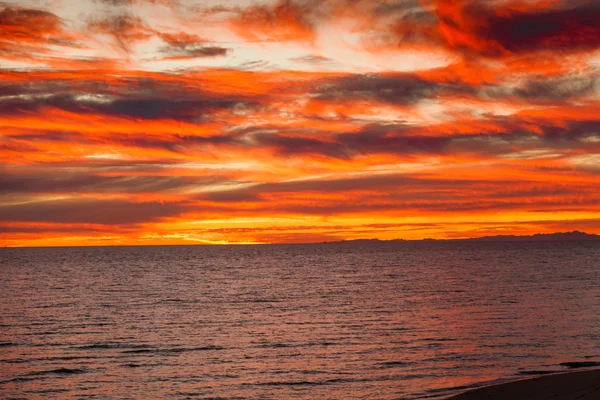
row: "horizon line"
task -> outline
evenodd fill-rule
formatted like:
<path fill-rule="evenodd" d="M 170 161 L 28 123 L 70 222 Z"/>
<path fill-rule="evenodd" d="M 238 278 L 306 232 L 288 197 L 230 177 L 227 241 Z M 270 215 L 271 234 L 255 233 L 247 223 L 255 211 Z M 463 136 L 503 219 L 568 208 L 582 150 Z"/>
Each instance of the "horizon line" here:
<path fill-rule="evenodd" d="M 281 245 L 308 245 L 331 244 L 337 244 L 367 241 L 388 243 L 391 242 L 449 242 L 472 241 L 487 239 L 491 242 L 511 242 L 505 239 L 526 239 L 531 238 L 534 242 L 536 237 L 545 237 L 557 235 L 581 234 L 600 241 L 600 233 L 589 233 L 584 231 L 574 230 L 572 231 L 545 233 L 537 233 L 529 235 L 519 235 L 509 234 L 491 235 L 463 238 L 433 238 L 411 239 L 398 238 L 390 239 L 368 238 L 347 239 L 327 241 L 307 242 L 284 242 L 262 243 L 186 243 L 164 244 L 96 244 L 68 245 L 10 246 L 2 245 L 0 248 L 8 249 L 23 248 L 75 248 L 98 247 L 172 247 L 195 246 L 258 246 Z M 546 241 L 567 242 L 582 242 L 587 240 L 571 239 L 552 239 Z"/>

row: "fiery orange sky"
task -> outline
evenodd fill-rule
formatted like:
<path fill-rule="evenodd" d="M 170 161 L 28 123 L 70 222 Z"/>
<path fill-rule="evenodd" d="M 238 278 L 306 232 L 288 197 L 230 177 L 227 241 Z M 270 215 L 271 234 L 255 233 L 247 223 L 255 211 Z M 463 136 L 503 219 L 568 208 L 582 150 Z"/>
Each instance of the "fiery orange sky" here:
<path fill-rule="evenodd" d="M 595 0 L 287 0 L 274 1 L 206 0 L 76 0 L 70 1 L 2 0 L 0 8 L 0 240 L 4 246 L 316 242 L 360 238 L 453 238 L 575 230 L 600 233 L 600 4 Z"/>

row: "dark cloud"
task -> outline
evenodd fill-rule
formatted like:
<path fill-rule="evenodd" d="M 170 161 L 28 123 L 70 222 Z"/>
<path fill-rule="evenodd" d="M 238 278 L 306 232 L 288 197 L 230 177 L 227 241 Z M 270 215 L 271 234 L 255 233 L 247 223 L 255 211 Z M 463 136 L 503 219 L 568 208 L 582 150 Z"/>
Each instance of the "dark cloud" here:
<path fill-rule="evenodd" d="M 525 78 L 524 81 L 516 85 L 497 85 L 487 84 L 483 85 L 478 88 L 473 87 L 473 92 L 480 100 L 495 101 L 500 100 L 513 103 L 523 102 L 542 105 L 553 104 L 559 105 L 569 101 L 590 99 L 600 87 L 600 75 L 595 74 L 583 75 L 575 74 L 568 76 L 549 77 L 532 75 Z"/>
<path fill-rule="evenodd" d="M 57 233 L 70 234 L 106 232 L 113 232 L 111 226 L 100 226 L 96 225 L 92 227 L 86 226 L 76 226 L 70 225 L 66 226 L 58 225 L 53 225 L 51 226 L 46 225 L 42 226 L 0 226 L 0 233 Z M 119 230 L 122 232 L 129 229 L 120 226 Z"/>
<path fill-rule="evenodd" d="M 221 132 L 208 136 L 174 134 L 158 135 L 132 133 L 107 137 L 89 137 L 66 131 L 25 132 L 11 135 L 11 141 L 31 142 L 44 141 L 115 144 L 131 147 L 164 149 L 176 153 L 193 154 L 206 146 L 226 148 L 248 149 L 257 148 L 270 149 L 280 157 L 316 155 L 349 160 L 359 155 L 380 154 L 392 154 L 410 158 L 422 155 L 467 155 L 489 157 L 509 155 L 529 150 L 554 150 L 559 156 L 562 152 L 589 151 L 600 148 L 598 137 L 600 130 L 600 120 L 565 121 L 557 123 L 545 119 L 514 116 L 487 116 L 473 122 L 476 128 L 481 121 L 482 130 L 478 133 L 471 128 L 465 134 L 461 130 L 461 125 L 433 125 L 422 127 L 405 124 L 372 124 L 360 126 L 356 132 L 336 133 L 307 128 L 292 128 L 276 125 L 263 125 L 234 129 L 227 133 Z M 210 115 L 213 110 L 234 108 L 240 105 L 236 100 L 215 100 L 119 99 L 108 102 L 90 102 L 70 96 L 57 95 L 0 101 L 0 114 L 14 115 L 18 113 L 37 111 L 45 107 L 54 107 L 74 112 L 122 116 L 147 119 L 162 118 L 195 121 L 204 114 Z M 550 98 L 551 94 L 537 92 L 527 95 Z M 13 147 L 19 143 L 4 143 Z"/>
<path fill-rule="evenodd" d="M 503 3 L 487 2 L 457 2 L 453 0 L 432 0 L 445 40 L 450 47 L 465 51 L 493 57 L 506 55 L 507 52 L 519 54 L 541 50 L 570 52 L 584 50 L 594 50 L 600 46 L 600 27 L 597 22 L 600 18 L 600 4 L 595 1 L 561 3 L 544 8 L 540 7 L 522 8 L 510 7 Z"/>
<path fill-rule="evenodd" d="M 542 47 L 552 50 L 558 50 L 597 49 L 600 45 L 600 3 L 592 1 L 581 4 L 574 2 L 573 6 L 569 6 L 565 9 L 556 9 L 517 13 L 507 15 L 495 14 L 484 14 L 483 18 L 487 18 L 486 26 L 481 33 L 484 37 L 495 39 L 507 49 L 516 52 L 528 51 Z"/>
<path fill-rule="evenodd" d="M 372 124 L 363 127 L 361 131 L 331 135 L 329 140 L 319 139 L 319 132 L 312 132 L 311 137 L 290 135 L 285 133 L 285 129 L 273 129 L 271 133 L 263 133 L 258 129 L 259 133 L 255 134 L 249 129 L 235 137 L 230 137 L 229 145 L 240 146 L 248 146 L 242 138 L 250 137 L 252 147 L 271 148 L 281 156 L 321 155 L 341 159 L 351 159 L 360 154 L 379 154 L 414 155 L 426 154 L 433 155 L 442 155 L 451 152 L 462 153 L 466 151 L 476 153 L 484 153 L 491 152 L 495 154 L 509 151 L 510 144 L 502 149 L 497 145 L 499 136 L 477 135 L 455 135 L 423 136 L 409 130 L 405 125 L 386 125 Z M 500 138 L 508 140 L 509 136 Z M 510 139 L 517 140 L 516 136 Z"/>
<path fill-rule="evenodd" d="M 84 223 L 108 225 L 127 225 L 155 221 L 180 215 L 190 207 L 184 203 L 165 203 L 153 202 L 135 203 L 124 200 L 76 198 L 44 201 L 38 201 L 19 204 L 0 205 L 0 220 L 8 222 L 39 222 L 62 223 Z"/>
<path fill-rule="evenodd" d="M 264 100 L 264 96 L 235 93 L 213 93 L 203 89 L 203 76 L 178 76 L 170 73 L 124 74 L 114 77 L 102 75 L 96 76 L 87 74 L 83 79 L 77 74 L 67 74 L 57 71 L 44 73 L 34 76 L 30 73 L 18 72 L 4 73 L 0 78 L 7 78 L 3 83 L 0 79 L 0 114 L 16 114 L 24 112 L 37 112 L 46 107 L 53 107 L 83 114 L 119 115 L 150 119 L 165 118 L 188 120 L 204 119 L 210 117 L 213 111 L 231 108 L 251 110 Z"/>
<path fill-rule="evenodd" d="M 519 153 L 523 151 L 545 149 L 559 152 L 567 151 L 600 149 L 598 138 L 600 130 L 600 121 L 577 121 L 559 125 L 548 123 L 542 123 L 526 128 L 522 120 L 517 118 L 498 118 L 491 121 L 497 125 L 499 132 L 486 131 L 464 134 L 459 131 L 452 133 L 436 133 L 434 126 L 428 136 L 422 135 L 422 128 L 403 125 L 372 124 L 364 126 L 357 132 L 336 134 L 308 130 L 301 136 L 282 127 L 269 127 L 269 133 L 263 132 L 267 127 L 248 128 L 229 134 L 215 135 L 206 137 L 177 135 L 165 137 L 134 135 L 110 139 L 121 145 L 165 149 L 177 153 L 193 152 L 199 147 L 210 145 L 237 148 L 255 148 L 272 149 L 274 153 L 282 157 L 316 155 L 348 160 L 352 159 L 359 155 L 380 154 L 391 154 L 405 157 L 456 155 L 467 155 L 483 157 L 494 157 Z"/>
<path fill-rule="evenodd" d="M 408 155 L 421 154 L 444 154 L 453 141 L 453 136 L 425 136 L 410 134 L 407 126 L 401 125 L 394 125 L 372 124 L 364 127 L 357 133 L 345 133 L 337 135 L 337 141 L 347 149 L 350 154 L 358 154 L 387 153 Z"/>
<path fill-rule="evenodd" d="M 213 57 L 224 56 L 228 54 L 230 50 L 226 48 L 217 46 L 213 46 L 202 44 L 197 45 L 188 45 L 183 48 L 163 48 L 162 51 L 165 55 L 165 59 L 183 59 L 192 58 Z"/>
<path fill-rule="evenodd" d="M 556 124 L 546 121 L 537 121 L 534 126 L 529 121 L 516 117 L 490 117 L 489 123 L 497 126 L 497 130 L 491 132 L 486 130 L 479 133 L 448 132 L 448 128 L 428 127 L 427 135 L 423 135 L 423 128 L 399 124 L 371 124 L 363 126 L 358 132 L 335 134 L 313 131 L 300 131 L 303 136 L 287 133 L 287 128 L 258 126 L 255 133 L 253 128 L 244 129 L 231 136 L 220 136 L 223 144 L 234 146 L 248 146 L 273 149 L 279 156 L 291 156 L 307 154 L 320 155 L 342 159 L 351 159 L 358 155 L 379 154 L 391 154 L 410 157 L 424 155 L 467 155 L 493 157 L 518 153 L 522 151 L 543 149 L 556 151 L 589 150 L 600 147 L 597 140 L 600 129 L 600 121 L 574 121 Z M 216 138 L 198 138 L 202 141 L 216 143 Z"/>
<path fill-rule="evenodd" d="M 327 101 L 352 101 L 361 100 L 376 101 L 393 104 L 403 105 L 414 104 L 423 99 L 433 97 L 444 89 L 445 85 L 424 80 L 413 74 L 391 74 L 387 75 L 377 74 L 370 75 L 352 75 L 330 79 L 317 83 L 316 92 L 316 98 Z"/>
<path fill-rule="evenodd" d="M 170 135 L 133 134 L 102 136 L 86 136 L 76 132 L 56 131 L 43 130 L 43 132 L 35 131 L 10 136 L 10 140 L 19 142 L 9 145 L 3 145 L 15 151 L 35 151 L 35 147 L 27 146 L 26 143 L 47 142 L 56 142 L 88 144 L 108 144 L 131 147 L 166 150 L 178 154 L 192 154 L 204 146 L 225 146 L 248 147 L 242 137 L 238 137 L 229 135 L 195 136 L 174 134 Z M 99 160 L 88 160 L 86 165 L 98 165 Z M 178 161 L 170 160 L 165 161 L 174 164 Z M 126 167 L 130 164 L 123 160 Z M 144 168 L 138 164 L 138 168 Z M 106 161 L 100 164 L 107 164 Z"/>
<path fill-rule="evenodd" d="M 516 96 L 527 100 L 557 102 L 562 102 L 594 94 L 600 87 L 600 77 L 597 75 L 589 76 L 563 76 L 555 78 L 541 77 L 529 77 L 523 86 L 517 88 L 514 92 Z"/>
<path fill-rule="evenodd" d="M 188 46 L 184 49 L 171 52 L 171 57 L 184 58 L 210 57 L 223 56 L 227 55 L 231 50 L 226 48 L 217 46 L 209 46 L 203 45 L 201 46 Z"/>
<path fill-rule="evenodd" d="M 123 115 L 133 117 L 149 119 L 162 118 L 170 118 L 182 120 L 191 120 L 196 119 L 200 116 L 207 115 L 216 110 L 231 108 L 241 103 L 237 100 L 200 98 L 196 99 L 180 99 L 154 98 L 142 99 L 120 99 L 104 104 L 98 104 L 93 106 L 96 112 L 100 112 L 111 115 Z"/>
<path fill-rule="evenodd" d="M 48 169 L 39 168 L 34 172 L 16 172 L 5 169 L 0 179 L 0 191 L 10 193 L 158 193 L 175 190 L 179 190 L 222 182 L 227 179 L 222 176 L 184 177 L 172 176 L 108 176 L 80 173 L 70 173 L 58 169 L 56 174 L 48 174 Z"/>
<path fill-rule="evenodd" d="M 580 121 L 571 121 L 558 124 L 554 124 L 550 122 L 538 122 L 537 127 L 542 133 L 545 143 L 551 146 L 557 146 L 557 148 L 564 146 L 568 148 L 572 146 L 576 148 L 580 145 L 584 143 L 589 150 L 600 147 L 598 140 L 600 136 L 600 119 L 596 120 Z"/>
<path fill-rule="evenodd" d="M 332 61 L 334 61 L 333 60 L 327 57 L 316 55 L 308 55 L 306 56 L 293 58 L 290 60 L 298 62 L 308 64 L 321 65 L 326 64 Z"/>
<path fill-rule="evenodd" d="M 197 36 L 184 33 L 177 34 L 159 34 L 160 38 L 168 44 L 160 50 L 165 54 L 166 58 L 173 59 L 195 58 L 225 56 L 230 52 L 230 49 L 215 45 Z"/>
<path fill-rule="evenodd" d="M 237 189 L 235 190 L 224 190 L 218 191 L 206 192 L 198 196 L 199 199 L 208 201 L 212 202 L 225 203 L 252 202 L 257 202 L 263 201 L 257 193 L 253 193 L 252 190 Z"/>
<path fill-rule="evenodd" d="M 126 89 L 120 93 L 106 90 L 97 92 L 56 92 L 60 89 L 66 90 L 65 85 L 55 84 L 34 88 L 10 86 L 0 87 L 0 91 L 13 94 L 0 98 L 0 115 L 13 115 L 24 113 L 38 112 L 47 107 L 60 109 L 71 112 L 83 114 L 98 114 L 148 119 L 154 119 L 167 118 L 179 120 L 191 121 L 209 117 L 213 111 L 232 108 L 238 106 L 251 107 L 257 100 L 234 95 L 229 98 L 226 94 L 221 97 L 205 94 L 200 91 L 193 91 L 182 88 L 179 93 L 173 88 L 163 86 L 156 82 L 139 81 L 137 86 Z"/>
<path fill-rule="evenodd" d="M 562 102 L 594 94 L 600 86 L 600 78 L 598 74 L 565 76 L 551 78 L 540 76 L 530 76 L 521 84 L 513 88 L 507 85 L 502 86 L 489 84 L 478 86 L 459 81 L 439 82 L 426 79 L 416 74 L 405 73 L 401 74 L 362 74 L 350 75 L 322 80 L 317 82 L 313 91 L 316 99 L 330 102 L 343 101 L 367 101 L 398 105 L 414 105 L 423 100 L 440 99 L 447 101 L 459 99 L 476 99 L 487 100 L 491 99 L 512 101 L 517 100 L 523 100 L 537 103 Z"/>
<path fill-rule="evenodd" d="M 30 72 L 8 71 L 1 71 L 0 80 L 0 102 L 10 100 L 3 97 L 7 96 L 12 96 L 23 100 L 36 97 L 49 97 L 55 95 L 74 95 L 86 93 L 98 96 L 103 96 L 117 93 L 121 91 L 125 92 L 130 91 L 134 92 L 144 90 L 145 86 L 154 87 L 165 87 L 151 80 L 138 78 L 117 80 L 111 85 L 101 79 L 96 80 L 89 76 L 84 79 L 75 73 L 67 77 L 59 71 L 52 72 L 48 72 L 44 75 L 35 75 Z"/>

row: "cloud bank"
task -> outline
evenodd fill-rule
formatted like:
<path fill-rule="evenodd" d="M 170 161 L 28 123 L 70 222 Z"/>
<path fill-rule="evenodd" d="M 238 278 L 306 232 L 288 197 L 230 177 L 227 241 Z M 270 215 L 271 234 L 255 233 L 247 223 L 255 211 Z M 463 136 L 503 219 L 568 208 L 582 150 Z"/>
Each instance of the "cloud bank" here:
<path fill-rule="evenodd" d="M 87 1 L 69 2 L 3 1 L 0 8 L 0 240 L 6 245 L 33 245 L 305 242 L 370 237 L 388 238 L 459 237 L 578 230 L 600 233 L 600 27 L 600 7 L 595 1 L 499 0 L 350 0 L 173 1 L 169 0 Z"/>

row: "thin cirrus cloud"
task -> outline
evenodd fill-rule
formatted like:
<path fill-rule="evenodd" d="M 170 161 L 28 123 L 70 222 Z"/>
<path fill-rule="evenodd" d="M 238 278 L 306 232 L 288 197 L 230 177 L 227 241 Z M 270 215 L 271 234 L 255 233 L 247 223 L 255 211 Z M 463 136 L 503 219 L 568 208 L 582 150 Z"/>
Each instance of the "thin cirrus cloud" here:
<path fill-rule="evenodd" d="M 0 164 L 0 239 L 7 245 L 41 245 L 301 242 L 363 238 L 454 238 L 500 234 L 526 234 L 577 229 L 600 233 L 600 120 L 596 112 L 600 104 L 600 7 L 593 1 L 324 0 L 192 1 L 188 0 L 81 1 L 75 2 L 4 1 L 0 7 Z"/>

